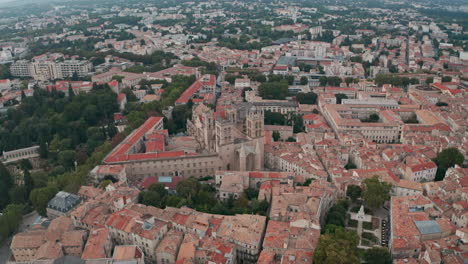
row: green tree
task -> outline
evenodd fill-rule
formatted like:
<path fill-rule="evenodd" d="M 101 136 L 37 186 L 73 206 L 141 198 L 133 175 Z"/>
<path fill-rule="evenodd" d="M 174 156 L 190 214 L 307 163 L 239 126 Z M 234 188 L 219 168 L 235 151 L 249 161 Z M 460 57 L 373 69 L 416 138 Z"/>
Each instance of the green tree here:
<path fill-rule="evenodd" d="M 168 195 L 168 192 L 165 185 L 161 183 L 155 183 L 151 185 L 148 190 L 152 192 L 156 192 L 157 193 L 162 197 L 164 197 Z"/>
<path fill-rule="evenodd" d="M 121 93 L 124 93 L 126 96 L 128 102 L 134 102 L 138 101 L 138 99 L 133 92 L 131 88 L 127 87 L 123 89 L 122 89 Z"/>
<path fill-rule="evenodd" d="M 250 188 L 248 188 L 244 190 L 244 194 L 245 193 L 248 200 L 252 200 L 257 198 L 259 193 L 260 192 L 256 189 Z"/>
<path fill-rule="evenodd" d="M 380 181 L 378 176 L 375 175 L 371 178 L 369 178 L 363 181 L 363 196 L 362 194 L 364 200 L 370 208 L 375 209 L 380 208 L 384 203 L 390 199 L 390 192 L 393 186 L 385 182 Z"/>
<path fill-rule="evenodd" d="M 350 185 L 347 187 L 346 194 L 353 202 L 356 202 L 357 199 L 361 197 L 362 191 L 361 187 L 356 185 Z"/>
<path fill-rule="evenodd" d="M 110 180 L 104 180 L 100 182 L 99 187 L 99 188 L 104 189 L 110 184 L 113 182 Z"/>
<path fill-rule="evenodd" d="M 275 140 L 275 142 L 279 140 L 280 138 L 280 133 L 277 131 L 273 131 L 272 136 L 274 142 Z"/>
<path fill-rule="evenodd" d="M 392 260 L 391 256 L 389 252 L 386 248 L 377 247 L 373 247 L 365 251 L 364 256 L 364 260 L 366 263 L 375 264 L 391 264 Z"/>
<path fill-rule="evenodd" d="M 306 76 L 302 76 L 300 79 L 300 84 L 303 85 L 307 85 L 308 83 L 308 78 Z"/>
<path fill-rule="evenodd" d="M 22 220 L 22 214 L 24 209 L 24 205 L 18 204 L 10 204 L 2 211 L 3 215 L 0 216 L 0 241 L 2 241 L 8 237 L 9 236 L 16 232 Z"/>
<path fill-rule="evenodd" d="M 31 163 L 28 159 L 22 159 L 20 162 L 20 168 L 23 170 L 31 170 L 33 167 Z"/>
<path fill-rule="evenodd" d="M 23 186 L 13 186 L 13 188 L 11 188 L 9 192 L 10 202 L 12 203 L 23 204 L 27 201 L 26 188 Z"/>
<path fill-rule="evenodd" d="M 311 184 L 314 179 L 313 178 L 309 178 L 305 180 L 303 184 L 302 182 L 302 186 L 309 186 Z"/>
<path fill-rule="evenodd" d="M 112 77 L 112 80 L 115 80 L 119 82 L 120 83 L 121 83 L 124 77 L 122 76 L 116 75 Z"/>
<path fill-rule="evenodd" d="M 435 159 L 435 161 L 439 167 L 440 166 L 446 168 L 454 167 L 456 165 L 462 165 L 464 161 L 464 156 L 457 148 L 451 147 L 453 148 L 448 148 L 443 150 L 439 153 L 437 155 Z"/>
<path fill-rule="evenodd" d="M 287 124 L 293 126 L 293 133 L 299 133 L 304 131 L 304 123 L 303 118 L 301 114 L 291 114 Z"/>
<path fill-rule="evenodd" d="M 368 118 L 362 119 L 360 120 L 363 122 L 371 123 L 375 123 L 379 121 L 379 119 L 380 119 L 378 114 L 376 113 L 371 114 Z"/>
<path fill-rule="evenodd" d="M 268 202 L 265 200 L 258 201 L 257 199 L 253 199 L 250 205 L 251 209 L 251 213 L 255 214 L 259 214 L 265 216 L 268 210 L 269 206 Z"/>
<path fill-rule="evenodd" d="M 286 123 L 286 119 L 283 114 L 277 112 L 265 111 L 264 115 L 264 119 L 265 125 L 285 125 Z"/>
<path fill-rule="evenodd" d="M 8 194 L 13 185 L 13 179 L 10 173 L 7 168 L 6 168 L 2 162 L 0 162 L 0 193 L 2 193 L 2 195 L 0 195 L 0 209 L 4 208 L 8 205 L 10 201 Z"/>
<path fill-rule="evenodd" d="M 309 92 L 307 93 L 298 93 L 296 96 L 297 101 L 301 104 L 316 104 L 317 100 L 317 94 L 313 92 Z"/>
<path fill-rule="evenodd" d="M 52 186 L 48 186 L 43 188 L 35 189 L 31 192 L 30 196 L 30 200 L 34 208 L 40 215 L 44 216 L 48 215 L 47 214 L 46 210 L 48 202 L 53 198 L 58 191 L 57 187 Z"/>
<path fill-rule="evenodd" d="M 352 83 L 354 82 L 354 78 L 350 77 L 346 77 L 345 80 L 345 82 L 347 85 L 348 86 Z"/>
<path fill-rule="evenodd" d="M 139 196 L 140 197 L 139 202 L 140 200 L 140 203 L 151 206 L 162 208 L 163 203 L 162 200 L 163 200 L 161 196 L 156 192 L 152 191 L 143 191 L 145 192 L 141 192 Z"/>
<path fill-rule="evenodd" d="M 178 194 L 182 197 L 188 200 L 189 200 L 196 195 L 199 191 L 201 187 L 201 185 L 196 178 L 192 177 L 191 177 L 187 179 L 184 179 L 177 184 L 176 189 Z"/>
<path fill-rule="evenodd" d="M 73 72 L 71 79 L 73 81 L 79 81 L 79 76 L 77 72 L 75 72 L 77 71 Z"/>
<path fill-rule="evenodd" d="M 338 93 L 339 94 L 335 94 L 336 99 L 337 103 L 337 104 L 341 104 L 343 99 L 348 99 L 348 96 L 347 95 Z"/>
<path fill-rule="evenodd" d="M 326 220 L 326 225 L 334 225 L 344 227 L 345 225 L 346 213 L 349 206 L 349 202 L 346 200 L 340 200 L 331 208 L 330 209 L 327 215 Z"/>
<path fill-rule="evenodd" d="M 345 229 L 343 227 L 339 227 L 334 230 L 334 233 L 327 233 L 320 236 L 318 244 L 316 249 L 314 253 L 314 258 L 313 263 L 318 264 L 359 264 L 361 263 L 360 259 L 358 255 L 358 251 L 357 247 L 359 243 L 359 238 L 358 234 L 354 231 Z"/>
<path fill-rule="evenodd" d="M 283 80 L 279 82 L 274 82 L 262 83 L 259 87 L 259 95 L 264 99 L 274 99 L 283 100 L 288 96 L 289 92 L 288 87 L 288 82 L 285 80 Z"/>
<path fill-rule="evenodd" d="M 443 76 L 442 78 L 442 82 L 451 82 L 452 81 L 452 77 L 450 76 Z"/>
<path fill-rule="evenodd" d="M 438 166 L 436 174 L 436 181 L 439 181 L 444 179 L 447 169 L 453 167 L 457 165 L 461 166 L 464 162 L 464 156 L 457 148 L 451 147 L 453 148 L 448 148 L 443 150 L 439 153 L 437 155 L 434 161 L 437 165 Z"/>
<path fill-rule="evenodd" d="M 76 159 L 76 152 L 73 150 L 65 150 L 60 152 L 59 151 L 57 158 L 58 156 L 58 162 L 67 169 L 69 170 L 74 168 Z"/>
<path fill-rule="evenodd" d="M 326 86 L 328 82 L 328 80 L 326 76 L 321 76 L 319 79 L 320 86 Z"/>
<path fill-rule="evenodd" d="M 25 197 L 23 198 L 28 199 L 30 193 L 34 188 L 34 181 L 29 171 L 30 170 L 24 170 L 24 174 L 23 179 L 24 177 L 25 196 Z"/>
<path fill-rule="evenodd" d="M 415 78 L 411 78 L 410 80 L 410 84 L 415 85 L 415 84 L 419 84 L 419 82 L 420 84 L 419 79 Z"/>
<path fill-rule="evenodd" d="M 114 123 L 115 122 L 110 122 L 107 126 L 107 131 L 106 131 L 109 138 L 113 138 L 118 132 L 118 130 Z"/>
<path fill-rule="evenodd" d="M 355 169 L 358 167 L 353 163 L 350 161 L 348 161 L 348 162 L 344 167 L 346 170 Z"/>
<path fill-rule="evenodd" d="M 68 92 L 69 100 L 72 100 L 75 95 L 75 94 L 72 88 L 71 83 L 69 83 Z"/>

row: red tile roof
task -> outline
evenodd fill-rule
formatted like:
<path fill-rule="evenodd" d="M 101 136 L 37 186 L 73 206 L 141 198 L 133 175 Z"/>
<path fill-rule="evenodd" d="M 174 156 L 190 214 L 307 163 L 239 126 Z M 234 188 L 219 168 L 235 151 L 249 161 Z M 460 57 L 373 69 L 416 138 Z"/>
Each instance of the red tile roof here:
<path fill-rule="evenodd" d="M 192 98 L 194 94 L 200 90 L 203 86 L 212 86 L 216 85 L 216 76 L 214 75 L 209 75 L 209 79 L 205 81 L 205 76 L 203 76 L 192 84 L 192 85 L 183 92 L 181 96 L 177 99 L 175 103 L 178 104 L 185 104 Z"/>
<path fill-rule="evenodd" d="M 146 155 L 145 153 L 139 154 L 129 154 L 128 152 L 132 146 L 136 144 L 146 134 L 157 125 L 162 122 L 163 118 L 161 117 L 150 117 L 146 122 L 131 134 L 112 151 L 104 160 L 104 162 L 117 162 L 126 161 L 132 159 L 143 159 L 146 157 L 140 155 Z M 153 154 L 146 154 L 149 155 L 155 155 Z M 180 156 L 180 153 L 176 154 Z"/>

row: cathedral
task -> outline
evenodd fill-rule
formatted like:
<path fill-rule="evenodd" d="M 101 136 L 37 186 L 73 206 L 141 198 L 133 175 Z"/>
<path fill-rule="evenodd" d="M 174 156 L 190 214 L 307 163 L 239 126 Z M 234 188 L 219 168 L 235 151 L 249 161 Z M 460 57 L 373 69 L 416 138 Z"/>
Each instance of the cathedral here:
<path fill-rule="evenodd" d="M 224 163 L 227 170 L 246 171 L 262 170 L 264 161 L 264 116 L 262 111 L 258 109 L 250 103 L 243 103 L 239 105 L 224 106 L 222 109 L 215 111 L 206 105 L 202 104 L 194 106 L 192 114 L 192 119 L 187 121 L 187 130 L 190 136 L 194 137 L 197 143 L 197 152 L 217 153 Z"/>

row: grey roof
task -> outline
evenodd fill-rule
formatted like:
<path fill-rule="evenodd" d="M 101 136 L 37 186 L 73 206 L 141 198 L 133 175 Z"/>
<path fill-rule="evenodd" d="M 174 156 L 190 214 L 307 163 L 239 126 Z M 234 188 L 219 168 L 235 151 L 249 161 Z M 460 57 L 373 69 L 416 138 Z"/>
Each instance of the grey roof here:
<path fill-rule="evenodd" d="M 289 65 L 294 66 L 296 65 L 297 57 L 291 56 L 283 56 L 277 61 L 277 65 Z"/>
<path fill-rule="evenodd" d="M 278 45 L 290 42 L 290 41 L 294 41 L 294 39 L 292 38 L 280 38 L 280 39 L 273 41 L 274 46 L 275 45 Z"/>
<path fill-rule="evenodd" d="M 80 203 L 81 200 L 80 197 L 74 194 L 69 193 L 61 191 L 51 200 L 50 200 L 48 204 L 48 208 L 58 211 L 63 212 L 67 212 Z"/>
<path fill-rule="evenodd" d="M 415 223 L 418 229 L 421 234 L 429 234 L 440 233 L 441 231 L 439 224 L 435 221 L 415 221 Z"/>

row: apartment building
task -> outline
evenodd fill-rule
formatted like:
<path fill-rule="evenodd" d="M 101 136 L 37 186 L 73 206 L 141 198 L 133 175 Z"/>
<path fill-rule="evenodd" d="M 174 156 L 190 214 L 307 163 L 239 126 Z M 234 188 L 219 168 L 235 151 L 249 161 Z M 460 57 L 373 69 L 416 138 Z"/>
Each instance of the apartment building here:
<path fill-rule="evenodd" d="M 340 134 L 343 133 L 361 133 L 365 139 L 380 143 L 386 143 L 399 142 L 400 140 L 403 126 L 403 122 L 400 117 L 390 110 L 380 110 L 379 107 L 366 105 L 342 105 L 344 104 L 334 105 L 331 104 L 323 106 L 323 113 L 328 122 L 336 133 Z M 362 122 L 361 120 L 369 117 L 372 114 L 378 114 L 379 118 L 378 122 Z"/>
<path fill-rule="evenodd" d="M 437 170 L 437 166 L 434 162 L 429 159 L 421 158 L 407 157 L 405 161 L 406 165 L 404 173 L 404 178 L 411 181 L 420 182 L 433 181 L 435 178 Z"/>
<path fill-rule="evenodd" d="M 19 60 L 12 64 L 11 63 L 10 69 L 11 75 L 17 77 L 32 77 L 34 70 L 33 71 L 33 66 L 29 61 L 25 60 Z"/>
<path fill-rule="evenodd" d="M 50 80 L 67 78 L 72 77 L 76 74 L 80 77 L 83 77 L 89 75 L 93 68 L 92 63 L 88 61 L 84 60 L 65 60 L 60 62 L 58 61 L 46 60 L 34 61 L 30 62 L 28 61 L 23 60 L 13 63 L 10 67 L 10 69 L 12 76 L 19 77 L 31 77 L 37 80 L 45 81 Z"/>

